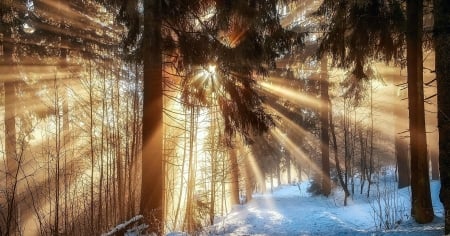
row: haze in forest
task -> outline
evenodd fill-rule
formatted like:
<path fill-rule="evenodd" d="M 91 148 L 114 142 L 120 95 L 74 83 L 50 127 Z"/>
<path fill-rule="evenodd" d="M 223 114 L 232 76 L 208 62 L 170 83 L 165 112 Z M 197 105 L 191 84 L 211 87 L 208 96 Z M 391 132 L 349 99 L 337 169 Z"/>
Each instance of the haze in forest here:
<path fill-rule="evenodd" d="M 382 234 L 441 235 L 450 233 L 450 175 L 449 134 L 450 98 L 447 94 L 450 78 L 450 2 L 445 0 L 288 0 L 201 0 L 179 1 L 145 0 L 0 0 L 0 156 L 0 235 L 297 235 Z"/>

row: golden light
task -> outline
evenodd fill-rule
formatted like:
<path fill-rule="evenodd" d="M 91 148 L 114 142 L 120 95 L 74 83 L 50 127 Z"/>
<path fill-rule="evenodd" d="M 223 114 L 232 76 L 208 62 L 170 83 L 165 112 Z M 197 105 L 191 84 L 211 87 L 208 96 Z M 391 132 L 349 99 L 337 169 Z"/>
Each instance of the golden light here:
<path fill-rule="evenodd" d="M 217 78 L 216 69 L 216 65 L 212 64 L 209 64 L 209 65 L 202 68 L 199 73 L 199 78 L 210 79 L 215 79 Z"/>
<path fill-rule="evenodd" d="M 264 81 L 260 83 L 260 84 L 264 90 L 275 95 L 279 97 L 285 98 L 291 102 L 295 104 L 305 106 L 311 108 L 316 108 L 320 107 L 321 102 L 322 103 L 320 99 L 293 89 L 286 86 L 279 85 Z"/>
<path fill-rule="evenodd" d="M 28 34 L 33 34 L 35 31 L 36 30 L 33 24 L 30 19 L 29 19 L 25 21 L 22 26 L 23 31 Z"/>
<path fill-rule="evenodd" d="M 216 66 L 214 65 L 209 65 L 208 68 L 208 72 L 213 75 L 215 75 L 216 71 Z"/>

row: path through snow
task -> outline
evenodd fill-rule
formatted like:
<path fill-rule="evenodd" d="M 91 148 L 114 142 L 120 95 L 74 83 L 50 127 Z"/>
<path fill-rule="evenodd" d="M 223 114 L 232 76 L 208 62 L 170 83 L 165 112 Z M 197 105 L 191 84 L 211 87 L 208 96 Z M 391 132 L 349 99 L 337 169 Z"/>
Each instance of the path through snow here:
<path fill-rule="evenodd" d="M 438 199 L 439 183 L 434 181 L 431 184 L 432 188 L 433 204 L 436 216 L 432 223 L 424 225 L 419 225 L 413 222 L 409 215 L 409 188 L 402 189 L 397 193 L 402 215 L 404 219 L 400 225 L 393 230 L 381 231 L 374 226 L 373 213 L 370 201 L 363 195 L 356 193 L 353 200 L 349 198 L 349 203 L 347 207 L 342 206 L 342 191 L 338 190 L 328 198 L 322 197 L 313 197 L 306 193 L 306 184 L 302 184 L 300 192 L 298 186 L 281 186 L 271 194 L 260 194 L 254 195 L 254 199 L 247 204 L 235 206 L 231 213 L 209 228 L 208 235 L 368 235 L 443 235 L 442 206 Z"/>

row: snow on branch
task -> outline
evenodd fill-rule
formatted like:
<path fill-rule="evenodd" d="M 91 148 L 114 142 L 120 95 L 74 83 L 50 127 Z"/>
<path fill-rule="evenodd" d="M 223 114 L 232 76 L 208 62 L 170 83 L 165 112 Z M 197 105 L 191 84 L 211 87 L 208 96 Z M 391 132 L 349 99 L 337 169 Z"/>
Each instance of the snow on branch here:
<path fill-rule="evenodd" d="M 145 218 L 141 215 L 136 215 L 138 216 L 135 216 L 129 220 L 123 223 L 118 225 L 115 227 L 110 231 L 107 233 L 101 235 L 103 236 L 111 236 L 122 233 L 123 235 L 124 231 L 125 231 L 130 228 L 131 225 L 138 222 Z"/>

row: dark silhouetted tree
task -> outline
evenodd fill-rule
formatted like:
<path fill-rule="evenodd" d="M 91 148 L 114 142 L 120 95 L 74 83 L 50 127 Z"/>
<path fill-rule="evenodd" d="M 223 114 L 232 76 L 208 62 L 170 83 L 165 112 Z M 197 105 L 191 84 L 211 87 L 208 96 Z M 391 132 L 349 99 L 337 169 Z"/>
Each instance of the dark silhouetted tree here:
<path fill-rule="evenodd" d="M 447 95 L 450 88 L 450 1 L 442 0 L 434 0 L 434 11 L 434 35 L 435 59 L 438 100 L 438 117 L 439 139 L 439 163 L 441 183 L 440 195 L 440 199 L 444 206 L 445 228 L 445 235 L 450 234 L 450 114 L 450 96 Z"/>

